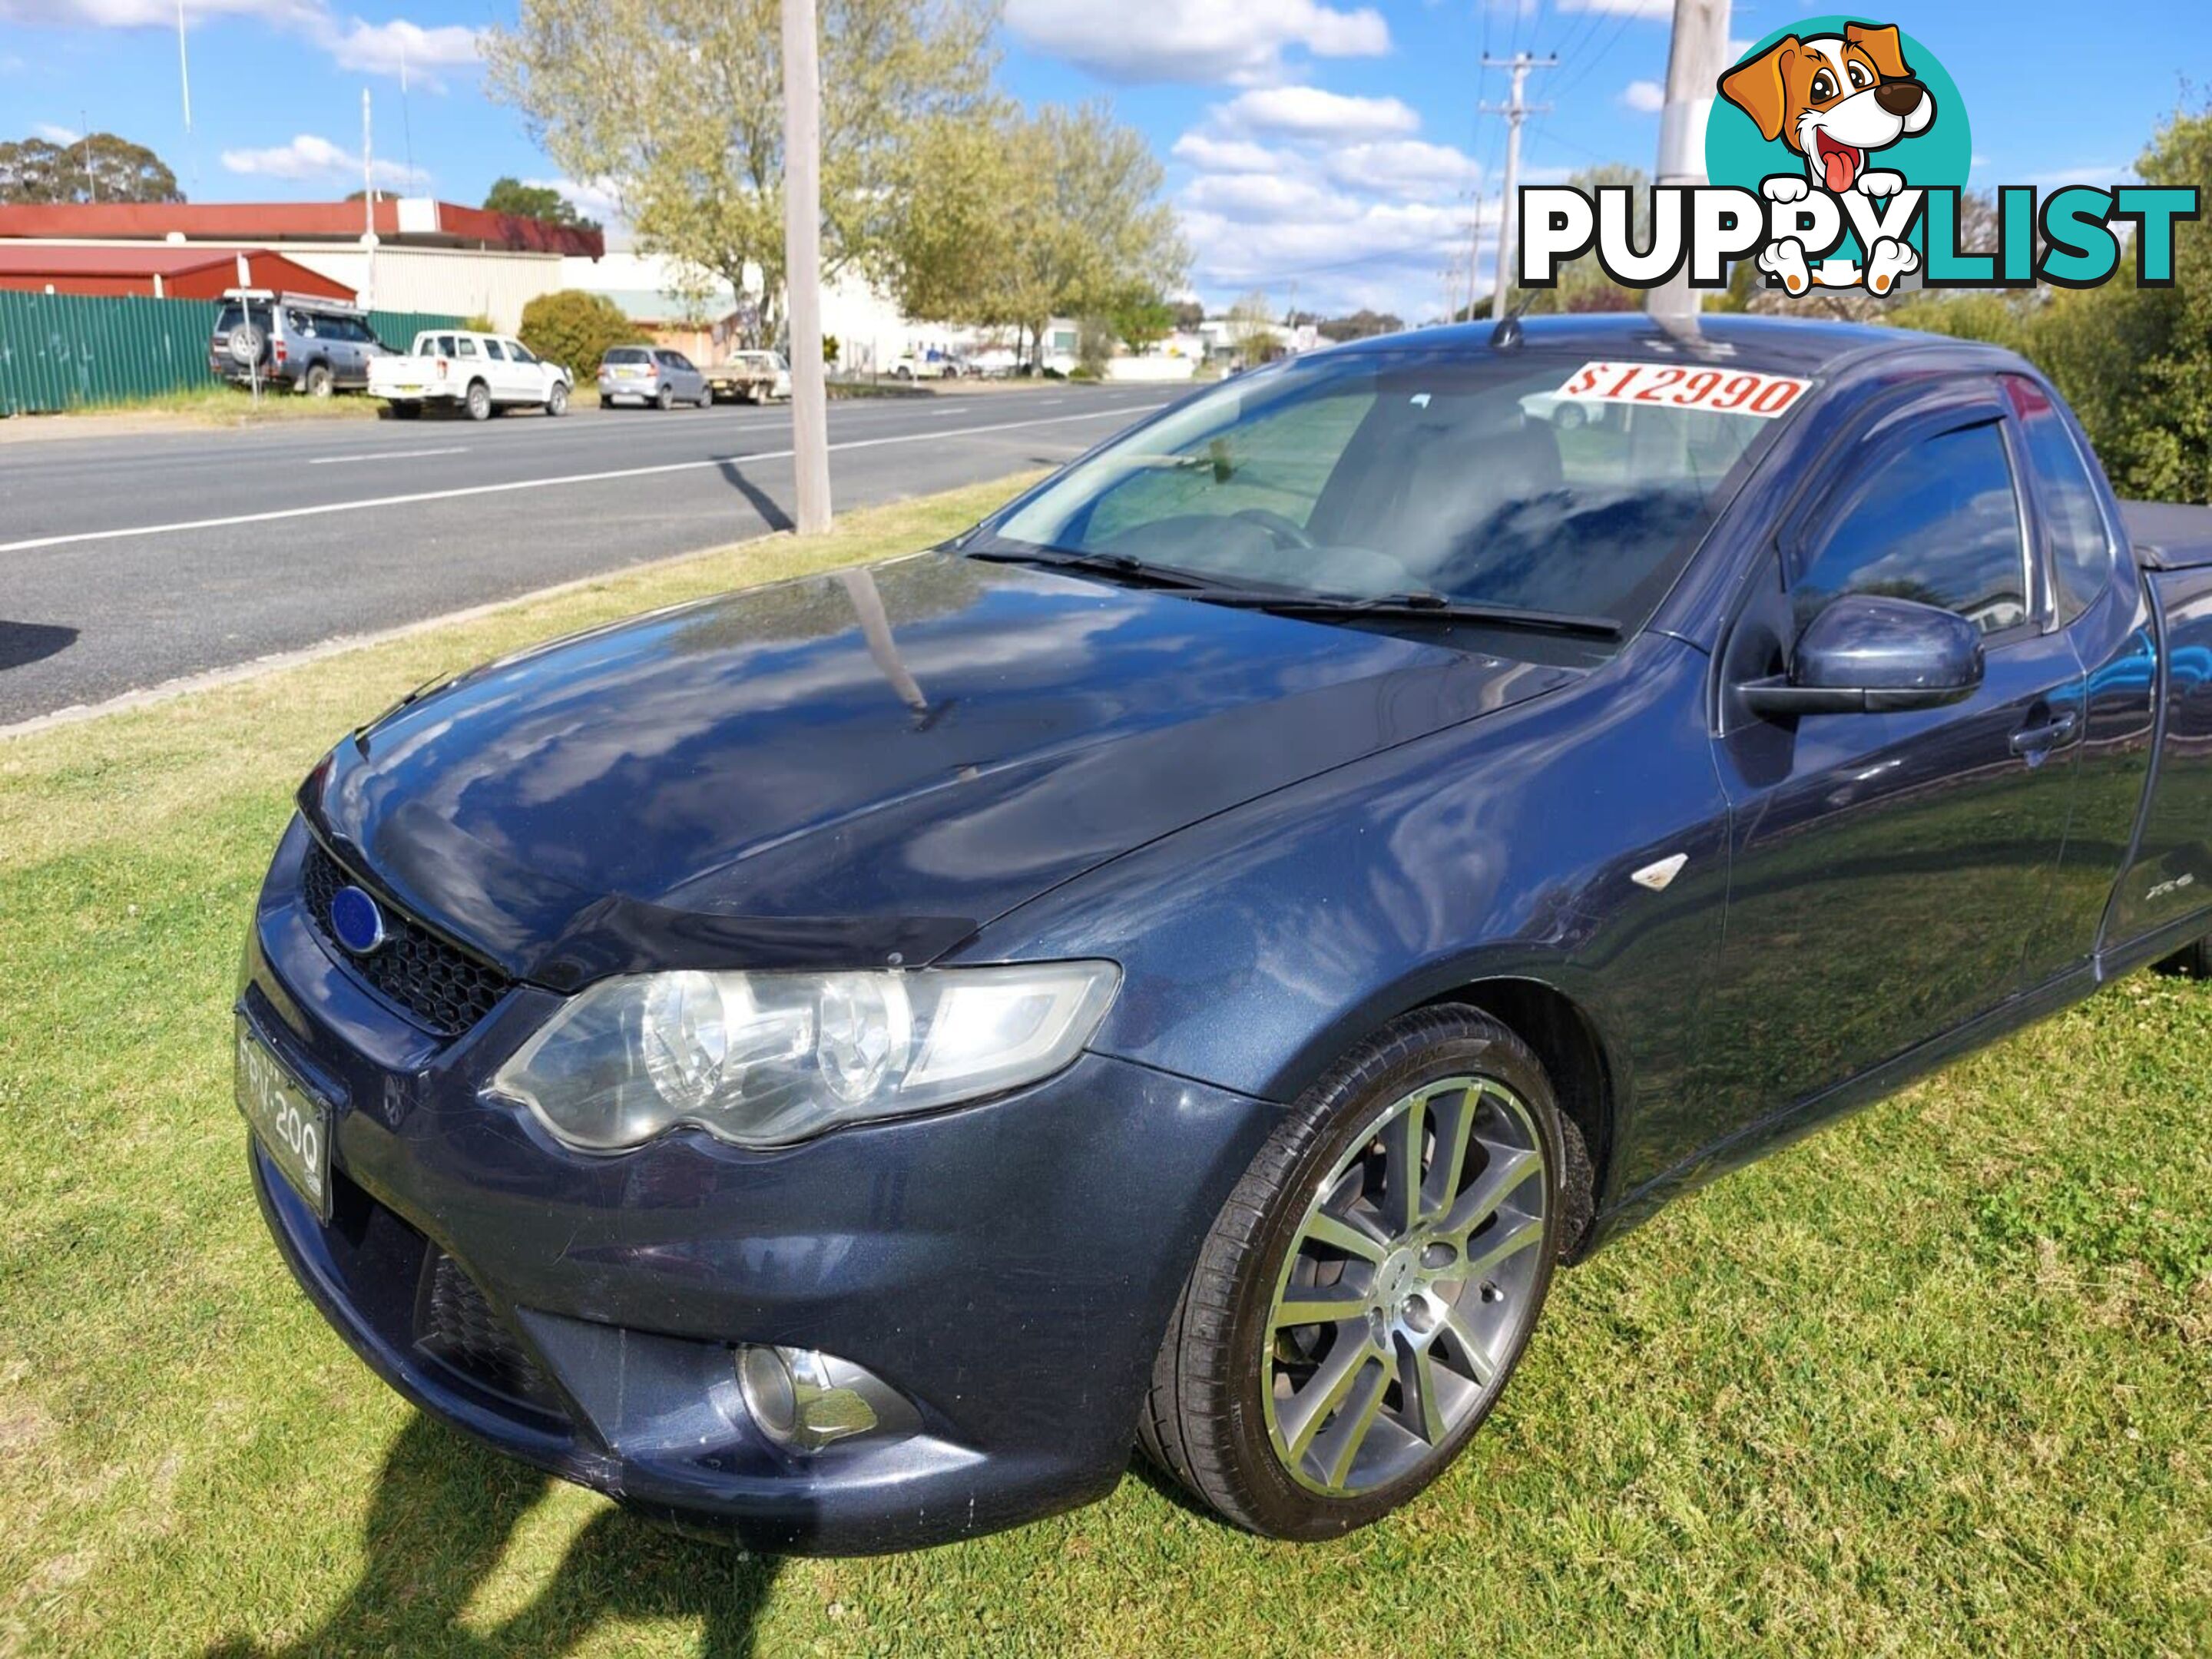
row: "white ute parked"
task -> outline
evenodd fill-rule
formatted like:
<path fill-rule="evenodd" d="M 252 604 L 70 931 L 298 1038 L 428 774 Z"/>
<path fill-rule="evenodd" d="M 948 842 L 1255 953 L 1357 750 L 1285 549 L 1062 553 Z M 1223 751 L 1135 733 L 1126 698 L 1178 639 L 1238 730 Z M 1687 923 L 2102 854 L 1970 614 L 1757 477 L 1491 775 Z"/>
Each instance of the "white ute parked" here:
<path fill-rule="evenodd" d="M 432 403 L 456 406 L 478 422 L 514 406 L 538 407 L 552 416 L 567 413 L 573 378 L 565 367 L 543 362 L 512 337 L 441 329 L 417 333 L 410 355 L 382 356 L 371 361 L 368 389 L 370 395 L 386 399 L 395 418 L 413 419 Z"/>

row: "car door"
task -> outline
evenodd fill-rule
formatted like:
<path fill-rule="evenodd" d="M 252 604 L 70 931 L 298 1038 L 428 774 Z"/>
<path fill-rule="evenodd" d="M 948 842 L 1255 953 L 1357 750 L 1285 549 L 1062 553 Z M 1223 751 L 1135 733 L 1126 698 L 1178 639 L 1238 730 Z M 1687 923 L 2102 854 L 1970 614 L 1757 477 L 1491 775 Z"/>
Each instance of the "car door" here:
<path fill-rule="evenodd" d="M 488 375 L 495 399 L 504 404 L 531 400 L 532 394 L 523 384 L 521 367 L 511 358 L 502 340 L 487 336 L 482 343 L 489 362 Z"/>
<path fill-rule="evenodd" d="M 517 340 L 507 337 L 502 342 L 514 370 L 520 398 L 530 402 L 543 402 L 550 390 L 552 371 Z"/>
<path fill-rule="evenodd" d="M 1921 416 L 1886 422 L 1872 443 L 1850 446 L 1840 479 L 1793 520 L 1754 580 L 1720 655 L 1715 758 L 1731 806 L 1731 866 L 1724 945 L 1711 1006 L 1705 1087 L 1723 1120 L 1742 1123 L 1808 1100 L 1992 1008 L 2020 988 L 2024 951 L 2044 917 L 2067 831 L 2083 685 L 2078 659 L 2063 633 L 2051 627 L 2048 584 L 2030 550 L 2018 442 L 1995 386 L 1978 382 Z M 1730 688 L 1786 664 L 1789 645 L 1824 605 L 1845 593 L 1886 594 L 1943 606 L 1974 620 L 1983 633 L 1985 678 L 1964 701 L 1927 709 L 1758 718 L 1744 710 Z"/>

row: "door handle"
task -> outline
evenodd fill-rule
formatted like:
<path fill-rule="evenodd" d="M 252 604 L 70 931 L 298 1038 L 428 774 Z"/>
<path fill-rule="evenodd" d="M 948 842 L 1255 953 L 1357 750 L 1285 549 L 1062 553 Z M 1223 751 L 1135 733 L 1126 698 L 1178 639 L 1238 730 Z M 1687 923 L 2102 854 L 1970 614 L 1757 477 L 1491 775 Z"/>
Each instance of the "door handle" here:
<path fill-rule="evenodd" d="M 2074 736 L 2078 722 L 2078 715 L 2069 712 L 2053 719 L 2045 724 L 2027 727 L 2016 732 L 2010 739 L 2011 753 L 2023 757 L 2041 755 L 2066 743 Z"/>

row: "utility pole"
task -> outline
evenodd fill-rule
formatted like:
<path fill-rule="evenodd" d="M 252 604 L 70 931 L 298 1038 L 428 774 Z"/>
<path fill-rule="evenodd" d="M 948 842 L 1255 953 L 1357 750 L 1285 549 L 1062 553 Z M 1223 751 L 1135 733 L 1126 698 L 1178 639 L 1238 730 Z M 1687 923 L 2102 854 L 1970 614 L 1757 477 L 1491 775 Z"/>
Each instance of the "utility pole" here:
<path fill-rule="evenodd" d="M 1559 61 L 1556 53 L 1540 58 L 1522 51 L 1510 59 L 1498 59 L 1486 55 L 1480 60 L 1484 68 L 1504 67 L 1511 72 L 1510 99 L 1504 106 L 1482 105 L 1483 112 L 1504 115 L 1509 124 L 1496 276 L 1491 314 L 1494 320 L 1504 315 L 1507 289 L 1513 277 L 1521 133 L 1522 123 L 1527 114 L 1548 112 L 1551 106 L 1527 106 L 1523 97 L 1528 75 L 1534 69 L 1555 67 Z"/>
<path fill-rule="evenodd" d="M 826 396 L 821 332 L 818 37 L 815 0 L 781 0 L 785 112 L 785 186 L 787 291 L 796 499 L 795 530 L 802 536 L 825 532 L 831 526 L 832 509 L 826 428 Z"/>
<path fill-rule="evenodd" d="M 1479 185 L 1473 193 L 1474 204 L 1466 269 L 1466 309 L 1472 322 L 1479 281 L 1479 259 L 1480 234 L 1483 221 L 1483 197 Z M 1455 320 L 1455 314 L 1448 311 L 1447 322 Z"/>
<path fill-rule="evenodd" d="M 357 298 L 365 308 L 374 307 L 375 263 L 377 243 L 374 211 L 376 194 L 373 181 L 371 94 L 365 86 L 362 94 L 363 144 L 362 148 L 364 231 L 362 243 L 366 252 L 366 272 L 364 288 Z"/>
<path fill-rule="evenodd" d="M 1675 0 L 1655 180 L 1657 187 L 1703 185 L 1706 181 L 1704 151 L 1705 132 L 1718 77 L 1729 67 L 1727 46 L 1730 21 L 1730 0 Z M 1702 294 L 1689 286 L 1686 267 L 1649 294 L 1646 310 L 1656 319 L 1693 319 L 1701 310 Z"/>

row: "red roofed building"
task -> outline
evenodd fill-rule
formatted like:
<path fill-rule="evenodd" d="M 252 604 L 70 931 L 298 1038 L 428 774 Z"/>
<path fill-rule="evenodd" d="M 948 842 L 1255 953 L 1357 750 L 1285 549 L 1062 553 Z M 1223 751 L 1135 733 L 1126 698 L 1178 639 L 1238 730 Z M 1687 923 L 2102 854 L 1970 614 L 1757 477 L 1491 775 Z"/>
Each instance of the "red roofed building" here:
<path fill-rule="evenodd" d="M 374 203 L 0 204 L 0 271 L 30 268 L 42 257 L 24 252 L 35 246 L 50 258 L 63 250 L 157 249 L 232 259 L 242 247 L 311 273 L 336 292 L 386 310 L 489 316 L 500 328 L 514 330 L 528 300 L 562 287 L 562 258 L 601 258 L 605 245 L 600 233 L 425 198 L 384 198 Z M 89 289 L 49 279 L 62 292 L 151 292 L 152 265 L 140 272 L 122 261 L 120 281 L 144 275 L 146 285 Z M 255 286 L 294 287 L 294 283 L 264 281 L 257 265 Z"/>
<path fill-rule="evenodd" d="M 0 243 L 0 289 L 83 295 L 136 295 L 156 298 L 216 300 L 233 287 L 252 287 L 353 302 L 355 291 L 315 270 L 267 250 L 160 244 L 118 246 L 33 243 Z"/>

